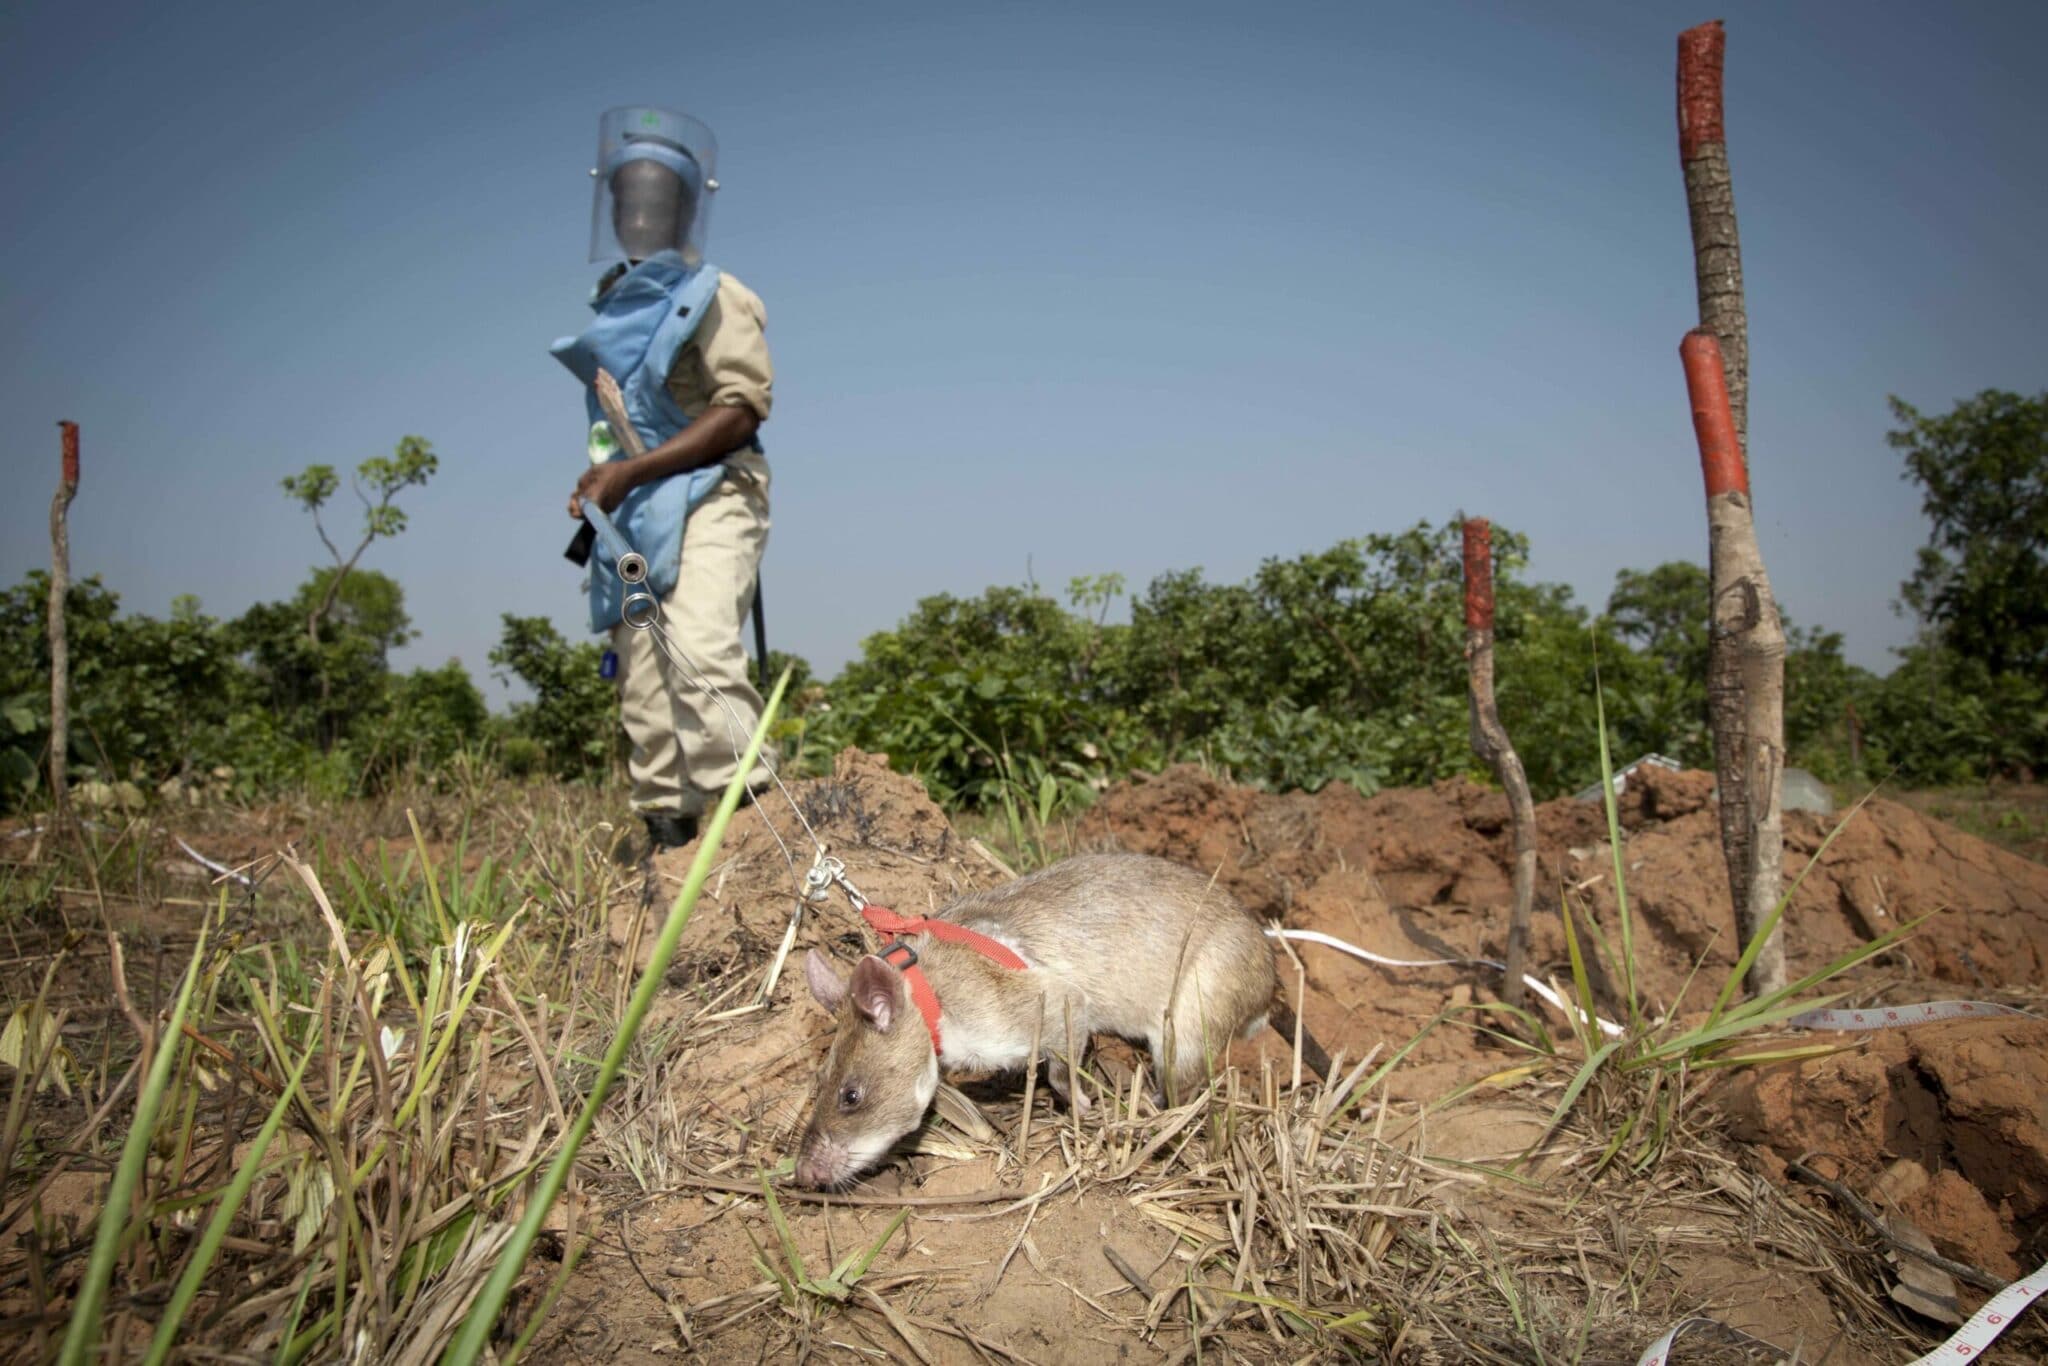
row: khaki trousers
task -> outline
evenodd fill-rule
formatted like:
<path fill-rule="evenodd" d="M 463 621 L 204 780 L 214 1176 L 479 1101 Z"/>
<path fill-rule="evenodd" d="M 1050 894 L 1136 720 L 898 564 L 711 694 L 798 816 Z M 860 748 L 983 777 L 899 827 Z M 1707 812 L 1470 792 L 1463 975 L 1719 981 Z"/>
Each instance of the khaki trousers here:
<path fill-rule="evenodd" d="M 769 471 L 764 457 L 749 449 L 727 460 L 727 474 L 687 518 L 676 587 L 663 602 L 659 624 L 678 659 L 669 658 L 650 631 L 614 626 L 610 642 L 618 657 L 622 719 L 633 748 L 629 762 L 634 810 L 698 813 L 708 808 L 731 780 L 763 707 L 760 695 L 750 678 L 740 632 L 751 608 L 769 529 Z M 771 781 L 767 768 L 758 764 L 747 780 L 752 787 Z"/>

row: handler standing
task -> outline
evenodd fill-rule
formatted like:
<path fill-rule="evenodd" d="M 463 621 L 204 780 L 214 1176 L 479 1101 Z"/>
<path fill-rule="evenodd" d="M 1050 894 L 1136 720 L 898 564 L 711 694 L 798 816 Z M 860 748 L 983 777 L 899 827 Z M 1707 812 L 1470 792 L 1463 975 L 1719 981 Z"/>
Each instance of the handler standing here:
<path fill-rule="evenodd" d="M 620 533 L 648 562 L 647 588 L 661 601 L 661 623 L 676 659 L 647 631 L 621 622 L 621 586 L 601 552 L 590 568 L 591 629 L 608 633 L 619 663 L 623 723 L 631 743 L 632 802 L 657 850 L 694 839 L 700 815 L 730 781 L 762 708 L 740 640 L 769 531 L 769 469 L 756 434 L 772 405 L 772 374 L 761 299 L 702 258 L 717 149 L 709 128 L 686 116 L 648 106 L 608 110 L 601 118 L 590 260 L 613 262 L 590 300 L 597 319 L 582 335 L 556 341 L 551 352 L 585 384 L 593 463 L 568 499 L 569 516 L 580 519 L 586 498 L 612 514 Z M 645 454 L 628 459 L 606 425 L 593 388 L 600 368 L 616 379 Z M 771 781 L 765 765 L 747 775 L 750 788 Z"/>

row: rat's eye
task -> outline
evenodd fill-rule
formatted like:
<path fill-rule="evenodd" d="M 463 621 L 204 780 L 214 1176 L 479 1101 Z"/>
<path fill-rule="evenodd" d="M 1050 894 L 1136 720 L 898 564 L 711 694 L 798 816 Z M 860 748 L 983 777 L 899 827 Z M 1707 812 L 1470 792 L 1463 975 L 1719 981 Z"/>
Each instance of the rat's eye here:
<path fill-rule="evenodd" d="M 843 1111 L 851 1111 L 859 1108 L 863 1099 L 863 1090 L 859 1084 L 852 1083 L 843 1087 L 838 1094 L 839 1108 Z"/>

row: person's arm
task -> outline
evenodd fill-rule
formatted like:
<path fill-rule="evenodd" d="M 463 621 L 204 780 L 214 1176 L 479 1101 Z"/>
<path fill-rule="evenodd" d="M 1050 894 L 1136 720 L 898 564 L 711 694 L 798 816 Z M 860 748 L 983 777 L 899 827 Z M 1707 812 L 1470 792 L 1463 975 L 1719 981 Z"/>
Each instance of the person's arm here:
<path fill-rule="evenodd" d="M 582 499 L 593 498 L 605 512 L 613 511 L 634 487 L 722 461 L 753 441 L 772 404 L 773 370 L 765 340 L 765 311 L 757 295 L 727 275 L 706 307 L 697 335 L 676 354 L 669 381 L 671 397 L 687 411 L 702 402 L 704 410 L 678 434 L 639 457 L 590 468 L 584 472 L 569 500 L 569 515 L 580 519 Z"/>
<path fill-rule="evenodd" d="M 582 499 L 593 499 L 604 512 L 614 511 L 633 488 L 676 474 L 718 463 L 753 440 L 761 421 L 751 407 L 722 405 L 711 407 L 673 437 L 640 456 L 588 468 L 580 478 L 567 506 L 571 518 L 582 518 Z"/>

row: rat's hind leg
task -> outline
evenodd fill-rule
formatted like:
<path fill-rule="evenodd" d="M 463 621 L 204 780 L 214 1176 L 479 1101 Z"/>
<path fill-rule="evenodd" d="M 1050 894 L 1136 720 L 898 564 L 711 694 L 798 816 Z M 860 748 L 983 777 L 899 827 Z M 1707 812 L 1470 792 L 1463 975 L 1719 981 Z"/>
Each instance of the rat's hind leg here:
<path fill-rule="evenodd" d="M 1085 1118 L 1090 1113 L 1092 1105 L 1083 1086 L 1074 1085 L 1073 1070 L 1069 1066 L 1062 1048 L 1047 1052 L 1047 1078 L 1050 1086 L 1057 1096 Z M 1084 1041 L 1076 1045 L 1085 1057 L 1086 1045 Z"/>

